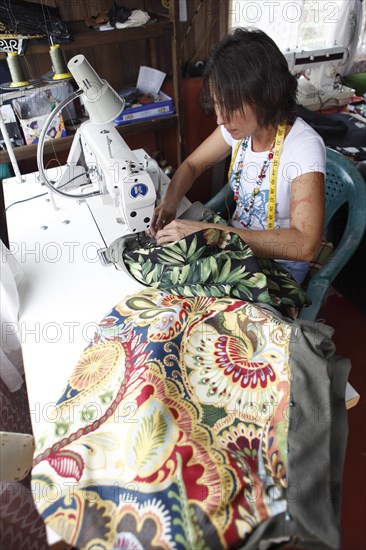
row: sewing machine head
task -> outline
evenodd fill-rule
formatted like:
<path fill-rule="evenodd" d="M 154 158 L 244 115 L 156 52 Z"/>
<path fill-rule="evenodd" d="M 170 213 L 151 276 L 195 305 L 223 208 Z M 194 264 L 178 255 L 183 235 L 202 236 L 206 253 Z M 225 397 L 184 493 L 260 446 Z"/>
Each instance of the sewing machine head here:
<path fill-rule="evenodd" d="M 289 50 L 284 54 L 287 60 L 290 72 L 298 77 L 298 102 L 305 107 L 311 110 L 317 110 L 326 105 L 328 107 L 346 105 L 355 92 L 354 90 L 342 85 L 339 73 L 340 67 L 346 63 L 348 59 L 348 49 L 344 47 L 336 45 L 330 48 L 322 48 L 315 50 L 301 50 L 299 49 Z"/>
<path fill-rule="evenodd" d="M 69 60 L 68 67 L 80 88 L 75 93 L 76 97 L 81 96 L 90 118 L 80 126 L 76 133 L 68 156 L 66 169 L 56 185 L 51 185 L 43 166 L 43 143 L 50 118 L 46 122 L 41 133 L 37 154 L 38 165 L 41 178 L 54 192 L 75 199 L 89 198 L 100 195 L 104 204 L 112 205 L 115 210 L 116 223 L 125 223 L 129 233 L 136 234 L 149 229 L 157 197 L 160 191 L 160 175 L 159 168 L 155 160 L 146 157 L 144 162 L 140 162 L 125 142 L 112 122 L 124 108 L 125 102 L 104 80 L 100 79 L 83 55 L 78 55 Z M 80 187 L 81 183 L 87 191 L 85 194 L 73 194 L 65 193 L 65 189 Z M 57 109 L 64 105 L 60 104 Z"/>
<path fill-rule="evenodd" d="M 149 229 L 158 194 L 160 189 L 160 172 L 156 161 L 146 156 L 142 163 L 130 149 L 112 123 L 100 124 L 95 124 L 89 120 L 83 123 L 77 131 L 66 162 L 75 172 L 75 167 L 82 166 L 88 180 L 88 184 L 92 186 L 95 193 L 100 195 L 102 203 L 111 209 L 111 216 L 115 217 L 117 223 L 125 223 L 129 233 L 139 233 Z M 70 172 L 66 171 L 64 177 L 57 182 L 57 188 L 63 188 L 70 179 Z"/>

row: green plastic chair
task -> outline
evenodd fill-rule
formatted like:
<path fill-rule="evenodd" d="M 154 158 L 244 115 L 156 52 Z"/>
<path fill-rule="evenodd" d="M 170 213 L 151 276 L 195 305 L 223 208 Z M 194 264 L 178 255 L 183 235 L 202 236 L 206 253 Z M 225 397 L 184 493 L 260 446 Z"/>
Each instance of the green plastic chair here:
<path fill-rule="evenodd" d="M 308 320 L 315 321 L 319 310 L 326 296 L 327 290 L 335 278 L 350 259 L 358 247 L 364 235 L 366 226 L 366 182 L 352 161 L 337 151 L 327 148 L 326 153 L 327 157 L 325 187 L 326 204 L 324 228 L 325 236 L 332 220 L 341 207 L 348 205 L 347 219 L 344 230 L 339 242 L 330 258 L 308 282 L 306 290 L 312 304 L 301 311 L 300 318 Z"/>
<path fill-rule="evenodd" d="M 366 183 L 361 174 L 351 160 L 334 150 L 327 148 L 326 153 L 327 157 L 325 186 L 326 206 L 324 229 L 324 235 L 327 235 L 333 218 L 340 208 L 347 205 L 348 209 L 347 219 L 343 233 L 336 247 L 328 260 L 307 282 L 306 291 L 311 301 L 311 305 L 301 310 L 299 318 L 314 321 L 324 300 L 329 287 L 336 277 L 352 256 L 360 244 L 366 228 Z M 225 185 L 218 193 L 207 202 L 206 206 L 228 219 L 233 211 L 235 204 L 230 186 Z"/>

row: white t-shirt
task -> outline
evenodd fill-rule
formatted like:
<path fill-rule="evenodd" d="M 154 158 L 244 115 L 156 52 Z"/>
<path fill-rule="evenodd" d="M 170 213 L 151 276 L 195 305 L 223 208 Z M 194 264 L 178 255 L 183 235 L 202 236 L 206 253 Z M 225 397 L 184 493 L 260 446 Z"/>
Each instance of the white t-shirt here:
<path fill-rule="evenodd" d="M 275 229 L 290 227 L 290 198 L 292 181 L 299 176 L 309 172 L 321 172 L 325 174 L 326 168 L 326 155 L 324 143 L 321 137 L 302 118 L 297 118 L 284 141 L 277 176 Z M 232 226 L 243 228 L 241 221 L 250 222 L 248 228 L 253 229 L 267 229 L 267 223 L 271 166 L 267 171 L 259 192 L 255 197 L 253 207 L 248 214 L 244 209 L 252 198 L 252 193 L 257 184 L 258 175 L 263 165 L 263 161 L 268 158 L 268 151 L 262 152 L 252 152 L 251 137 L 245 154 L 244 164 L 241 174 L 239 189 L 239 198 L 235 212 L 231 221 Z M 233 154 L 237 143 L 225 129 L 222 125 L 221 128 L 222 134 L 225 140 L 232 148 Z M 233 164 L 233 174 L 237 171 L 240 158 L 240 147 Z M 233 185 L 233 177 L 230 184 Z"/>

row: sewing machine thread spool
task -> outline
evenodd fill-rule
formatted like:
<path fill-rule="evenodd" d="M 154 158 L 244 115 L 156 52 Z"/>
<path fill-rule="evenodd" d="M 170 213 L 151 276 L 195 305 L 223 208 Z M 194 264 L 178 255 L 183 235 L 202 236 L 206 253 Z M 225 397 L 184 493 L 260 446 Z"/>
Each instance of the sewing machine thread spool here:
<path fill-rule="evenodd" d="M 52 80 L 60 80 L 67 79 L 72 77 L 71 73 L 68 71 L 65 59 L 61 48 L 59 44 L 51 45 L 49 51 L 52 63 L 52 68 L 54 72 L 53 77 L 52 75 Z"/>
<path fill-rule="evenodd" d="M 11 77 L 13 81 L 7 85 L 11 88 L 19 88 L 31 85 L 30 84 L 29 80 L 26 79 L 24 69 L 22 65 L 21 58 L 16 52 L 9 52 L 7 56 L 7 62 Z"/>

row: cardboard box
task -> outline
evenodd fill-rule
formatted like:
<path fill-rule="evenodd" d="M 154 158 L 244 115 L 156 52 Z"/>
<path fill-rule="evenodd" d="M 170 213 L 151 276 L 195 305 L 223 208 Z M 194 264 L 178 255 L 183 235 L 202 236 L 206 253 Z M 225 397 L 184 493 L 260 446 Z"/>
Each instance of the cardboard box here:
<path fill-rule="evenodd" d="M 48 117 L 54 108 L 60 101 L 52 95 L 52 89 L 40 89 L 34 93 L 25 95 L 12 101 L 13 108 L 17 115 L 23 132 L 26 144 L 33 144 L 38 143 L 41 131 Z M 62 114 L 60 111 L 54 118 L 49 127 L 45 140 L 56 139 L 67 135 Z"/>
<path fill-rule="evenodd" d="M 174 113 L 173 100 L 167 95 L 162 92 L 159 92 L 158 96 L 158 101 L 140 106 L 125 108 L 114 121 L 115 126 L 133 122 L 157 118 L 157 117 L 164 116 Z"/>

